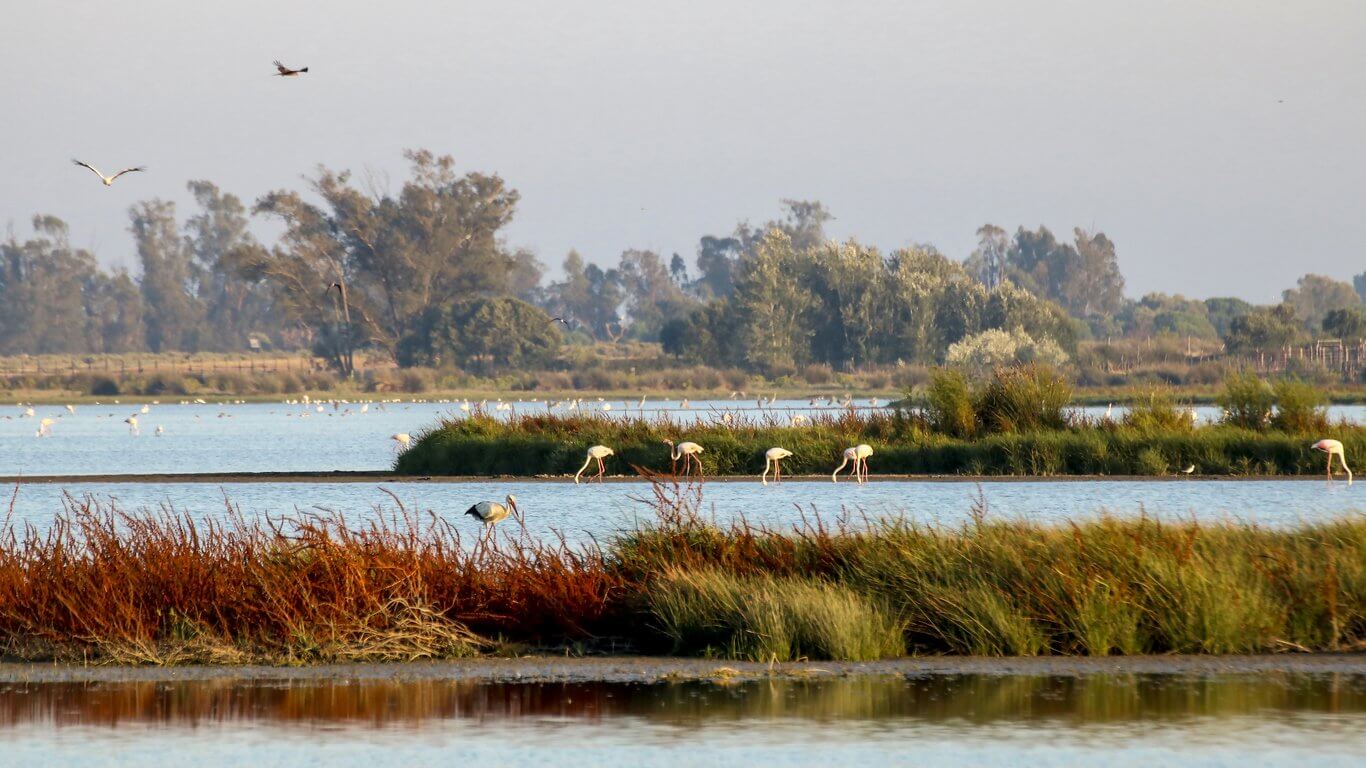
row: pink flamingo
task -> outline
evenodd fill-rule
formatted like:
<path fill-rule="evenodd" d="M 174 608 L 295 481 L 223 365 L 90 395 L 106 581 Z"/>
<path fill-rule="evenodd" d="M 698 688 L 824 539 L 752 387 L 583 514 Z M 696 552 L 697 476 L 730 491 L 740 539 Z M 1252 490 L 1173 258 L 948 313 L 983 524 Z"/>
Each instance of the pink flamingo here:
<path fill-rule="evenodd" d="M 1311 448 L 1327 454 L 1327 471 L 1328 479 L 1331 483 L 1332 477 L 1333 456 L 1337 456 L 1348 476 L 1348 484 L 1352 485 L 1353 475 L 1345 460 L 1345 450 L 1342 442 L 1332 439 L 1323 439 L 1312 445 Z"/>

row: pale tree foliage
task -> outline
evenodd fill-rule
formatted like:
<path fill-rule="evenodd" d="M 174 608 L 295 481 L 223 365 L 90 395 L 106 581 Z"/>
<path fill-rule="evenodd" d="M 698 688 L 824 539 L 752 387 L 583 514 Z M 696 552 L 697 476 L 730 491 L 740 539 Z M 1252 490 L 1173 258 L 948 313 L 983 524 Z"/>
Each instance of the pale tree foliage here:
<path fill-rule="evenodd" d="M 978 374 L 1000 367 L 1022 364 L 1037 363 L 1056 368 L 1067 362 L 1068 356 L 1055 341 L 1047 338 L 1035 339 L 1019 327 L 1008 330 L 990 329 L 964 339 L 950 346 L 946 356 L 946 364 L 967 369 Z"/>
<path fill-rule="evenodd" d="M 1362 301 L 1352 285 L 1320 275 L 1306 274 L 1297 280 L 1297 287 L 1283 291 L 1283 301 L 1294 308 L 1296 316 L 1303 320 L 1305 327 L 1316 331 L 1330 312 L 1341 309 L 1348 309 L 1362 305 Z"/>
<path fill-rule="evenodd" d="M 310 185 L 322 202 L 318 206 L 292 191 L 275 191 L 258 200 L 256 211 L 281 219 L 286 227 L 280 245 L 243 265 L 245 273 L 271 283 L 282 307 L 293 319 L 318 333 L 318 350 L 346 375 L 352 371 L 355 347 L 371 344 L 396 358 L 399 344 L 429 307 L 453 301 L 506 293 L 520 282 L 513 274 L 526 263 L 523 255 L 508 250 L 500 236 L 513 214 L 519 196 L 498 177 L 476 173 L 457 175 L 452 158 L 420 150 L 406 153 L 413 174 L 396 195 L 361 191 L 351 184 L 349 173 L 321 169 Z"/>
<path fill-rule="evenodd" d="M 746 358 L 759 367 L 771 370 L 791 369 L 797 360 L 797 355 L 807 349 L 809 332 L 801 321 L 802 315 L 816 302 L 807 285 L 800 278 L 800 263 L 791 239 L 786 233 L 771 229 L 758 245 L 753 257 L 742 260 L 736 282 L 736 291 L 745 297 L 739 321 L 741 332 L 740 345 L 745 351 Z"/>

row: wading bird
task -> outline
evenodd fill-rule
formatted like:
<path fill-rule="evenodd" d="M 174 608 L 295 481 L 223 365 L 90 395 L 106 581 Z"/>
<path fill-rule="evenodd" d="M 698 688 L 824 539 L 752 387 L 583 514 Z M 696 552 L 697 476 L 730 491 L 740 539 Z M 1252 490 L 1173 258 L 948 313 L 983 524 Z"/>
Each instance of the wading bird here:
<path fill-rule="evenodd" d="M 1183 474 L 1190 475 L 1194 473 L 1196 468 L 1194 464 L 1190 464 L 1184 469 L 1182 471 Z"/>
<path fill-rule="evenodd" d="M 282 64 L 279 60 L 275 60 L 273 63 L 277 70 L 276 76 L 287 77 L 295 77 L 303 73 L 307 73 L 310 69 L 307 67 L 296 69 L 292 69 Z"/>
<path fill-rule="evenodd" d="M 678 443 L 676 447 L 672 440 L 667 440 L 662 441 L 670 447 L 670 456 L 673 463 L 673 469 L 676 474 L 678 460 L 683 458 L 684 466 L 683 474 L 690 474 L 690 468 L 695 462 L 697 473 L 700 477 L 703 473 L 703 469 L 700 454 L 705 450 L 699 444 L 689 441 Z"/>
<path fill-rule="evenodd" d="M 765 453 L 765 466 L 763 474 L 761 477 L 761 483 L 766 486 L 767 482 L 766 478 L 771 464 L 774 471 L 775 479 L 775 483 L 781 481 L 781 472 L 780 461 L 793 455 L 791 451 L 781 447 L 774 447 L 769 449 Z"/>
<path fill-rule="evenodd" d="M 56 422 L 51 418 L 44 417 L 39 423 L 39 428 L 37 432 L 37 437 L 48 437 L 52 435 L 51 427 Z"/>
<path fill-rule="evenodd" d="M 136 415 L 131 415 L 123 421 L 128 424 L 130 429 L 130 434 L 135 435 L 139 435 L 138 419 Z"/>
<path fill-rule="evenodd" d="M 79 160 L 73 159 L 73 163 L 77 165 L 88 169 L 100 178 L 102 182 L 106 187 L 111 186 L 116 179 L 125 174 L 135 172 L 144 172 L 146 168 L 141 166 L 126 168 L 119 171 L 111 176 L 106 176 L 93 166 Z"/>
<path fill-rule="evenodd" d="M 398 433 L 391 435 L 390 439 L 396 442 L 402 449 L 406 449 L 410 446 L 411 440 L 411 436 L 407 433 Z"/>
<path fill-rule="evenodd" d="M 465 514 L 474 517 L 485 525 L 487 531 L 491 532 L 493 525 L 508 517 L 510 513 L 514 515 L 516 519 L 521 520 L 521 514 L 516 502 L 516 497 L 509 493 L 506 497 L 506 504 L 490 501 L 479 502 L 468 509 Z"/>
<path fill-rule="evenodd" d="M 165 431 L 163 426 L 159 425 L 155 428 L 154 435 L 158 437 L 163 435 Z"/>
<path fill-rule="evenodd" d="M 837 482 L 838 473 L 852 460 L 853 466 L 850 471 L 851 475 L 855 476 L 859 483 L 865 482 L 867 475 L 867 460 L 874 452 L 871 446 L 867 444 L 861 444 L 848 448 L 843 453 L 843 462 L 832 472 L 832 482 Z"/>
<path fill-rule="evenodd" d="M 1313 444 L 1311 448 L 1327 454 L 1327 476 L 1331 483 L 1332 477 L 1333 456 L 1337 456 L 1347 474 L 1349 486 L 1353 481 L 1353 475 L 1345 460 L 1345 450 L 1342 442 L 1332 439 L 1324 439 Z"/>
<path fill-rule="evenodd" d="M 593 477 L 600 480 L 605 473 L 604 459 L 615 454 L 612 448 L 602 445 L 595 445 L 588 448 L 584 465 L 579 469 L 575 476 L 574 480 L 577 485 L 580 481 L 580 476 L 588 467 L 592 461 L 596 460 L 598 465 L 598 473 Z"/>

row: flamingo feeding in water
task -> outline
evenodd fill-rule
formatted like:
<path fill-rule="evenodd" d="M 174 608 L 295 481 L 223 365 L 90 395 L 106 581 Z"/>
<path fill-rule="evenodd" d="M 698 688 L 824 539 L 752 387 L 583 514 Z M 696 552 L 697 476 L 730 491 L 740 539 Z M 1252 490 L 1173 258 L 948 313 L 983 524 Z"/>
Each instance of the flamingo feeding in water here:
<path fill-rule="evenodd" d="M 1349 486 L 1353 481 L 1353 475 L 1345 460 L 1345 450 L 1342 442 L 1332 439 L 1323 439 L 1312 445 L 1311 449 L 1327 453 L 1327 476 L 1331 483 L 1332 477 L 1333 456 L 1337 456 L 1347 474 Z"/>
<path fill-rule="evenodd" d="M 838 473 L 852 460 L 854 464 L 849 473 L 856 477 L 858 483 L 866 482 L 867 472 L 867 460 L 874 452 L 871 446 L 867 444 L 860 444 L 846 449 L 843 453 L 843 461 L 832 473 L 832 482 L 837 482 Z"/>
<path fill-rule="evenodd" d="M 595 445 L 588 448 L 585 462 L 575 475 L 574 481 L 577 485 L 580 481 L 580 476 L 588 467 L 592 461 L 596 460 L 598 465 L 598 473 L 593 477 L 601 481 L 605 471 L 605 466 L 603 460 L 607 457 L 614 455 L 614 450 L 604 445 Z"/>
<path fill-rule="evenodd" d="M 670 456 L 676 472 L 678 460 L 682 457 L 684 464 L 684 475 L 690 474 L 690 467 L 695 463 L 698 476 L 702 476 L 703 470 L 700 454 L 704 451 L 703 447 L 694 442 L 686 441 L 678 443 L 676 447 L 673 441 L 667 439 L 663 441 L 670 449 Z"/>
<path fill-rule="evenodd" d="M 781 472 L 780 461 L 793 455 L 791 451 L 781 447 L 775 447 L 768 449 L 765 453 L 765 466 L 763 474 L 761 476 L 761 483 L 766 486 L 767 482 L 766 478 L 771 464 L 774 471 L 775 483 L 781 481 Z"/>

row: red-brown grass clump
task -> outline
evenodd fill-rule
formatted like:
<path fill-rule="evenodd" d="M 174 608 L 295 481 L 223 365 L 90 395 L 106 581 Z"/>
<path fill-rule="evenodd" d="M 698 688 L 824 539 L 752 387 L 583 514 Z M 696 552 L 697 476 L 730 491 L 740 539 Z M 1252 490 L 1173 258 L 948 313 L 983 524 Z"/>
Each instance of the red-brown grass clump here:
<path fill-rule="evenodd" d="M 353 660 L 399 660 L 466 655 L 496 649 L 496 637 L 537 644 L 591 636 L 605 624 L 619 583 L 595 548 L 573 549 L 562 542 L 534 543 L 525 535 L 466 542 L 447 521 L 398 509 L 353 527 L 337 514 L 299 514 L 279 520 L 248 520 L 230 508 L 222 521 L 202 520 L 166 507 L 156 512 L 127 513 L 98 500 L 69 498 L 48 530 L 7 525 L 0 541 L 0 636 L 9 657 L 108 660 L 151 663 L 263 661 L 281 663 Z"/>

